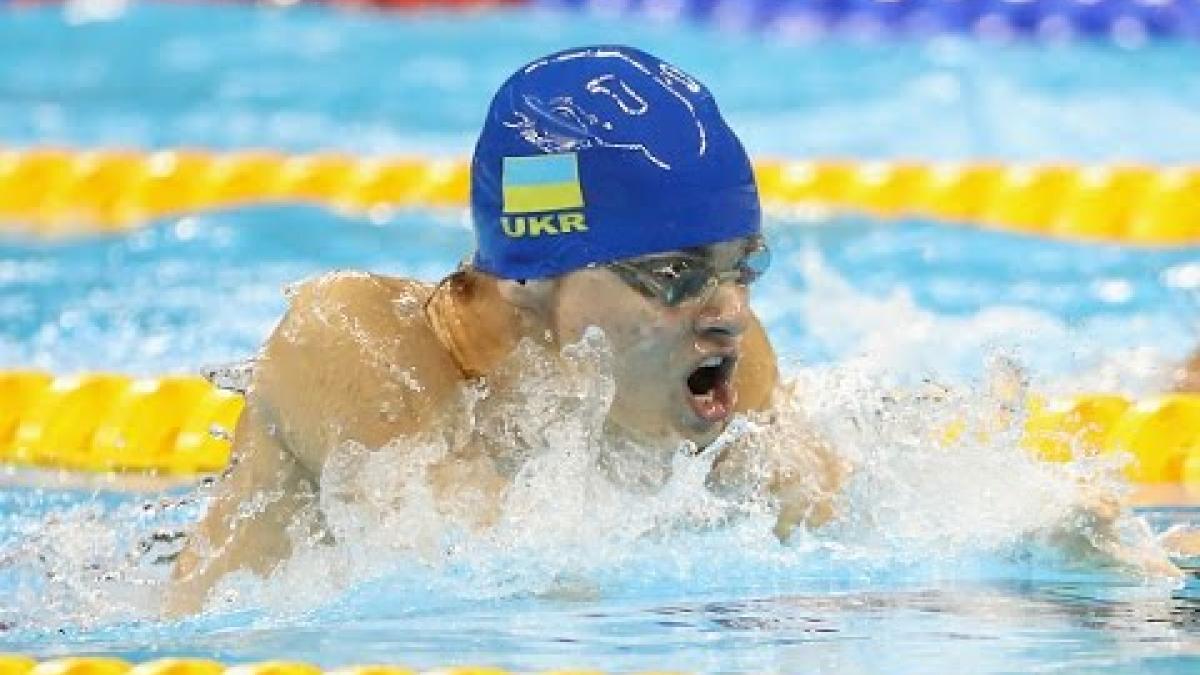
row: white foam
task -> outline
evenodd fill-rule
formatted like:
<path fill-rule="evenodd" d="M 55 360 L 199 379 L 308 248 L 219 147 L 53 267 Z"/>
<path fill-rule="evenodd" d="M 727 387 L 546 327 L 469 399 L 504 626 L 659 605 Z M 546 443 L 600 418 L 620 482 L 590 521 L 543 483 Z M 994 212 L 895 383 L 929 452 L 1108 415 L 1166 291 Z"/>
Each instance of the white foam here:
<path fill-rule="evenodd" d="M 857 291 L 812 253 L 802 259 L 808 287 L 791 301 L 815 337 L 844 354 L 836 363 L 817 366 L 786 362 L 788 386 L 773 423 L 740 418 L 722 439 L 762 458 L 787 454 L 802 457 L 815 429 L 853 466 L 831 525 L 816 532 L 799 531 L 783 546 L 772 535 L 776 505 L 762 488 L 769 461 L 759 462 L 745 490 L 713 492 L 705 481 L 719 447 L 700 453 L 643 448 L 613 441 L 603 431 L 614 390 L 606 341 L 595 331 L 565 352 L 566 369 L 528 343 L 511 365 L 523 374 L 507 393 L 467 387 L 451 425 L 380 448 L 338 447 L 320 479 L 324 538 L 313 513 L 291 530 L 297 552 L 266 581 L 248 574 L 231 575 L 214 594 L 210 610 L 264 609 L 278 621 L 341 601 L 398 611 L 438 599 L 502 598 L 538 594 L 585 598 L 657 582 L 701 589 L 724 585 L 785 584 L 790 577 L 870 575 L 901 567 L 966 574 L 979 559 L 1008 560 L 1039 550 L 1036 535 L 1068 517 L 1081 479 L 1117 490 L 1115 466 L 1087 459 L 1059 466 L 1033 459 L 1018 443 L 1025 394 L 1039 379 L 1042 352 L 1069 349 L 1086 333 L 1032 310 L 994 308 L 966 317 L 943 317 L 919 308 L 904 291 L 876 298 Z M 8 564 L 32 570 L 13 595 L 16 615 L 38 615 L 45 624 L 89 624 L 151 615 L 165 575 L 129 552 L 150 526 L 134 506 L 102 517 L 81 506 L 33 523 L 6 553 Z M 488 496 L 463 489 L 449 509 L 426 484 L 430 469 L 473 435 L 487 437 L 511 482 L 489 527 L 477 527 L 470 516 L 487 510 Z M 1076 383 L 1121 382 L 1150 387 L 1157 356 L 1147 352 L 1144 363 L 1074 359 Z M 1148 544 L 1148 535 L 1133 519 L 1121 524 L 1130 543 Z"/>

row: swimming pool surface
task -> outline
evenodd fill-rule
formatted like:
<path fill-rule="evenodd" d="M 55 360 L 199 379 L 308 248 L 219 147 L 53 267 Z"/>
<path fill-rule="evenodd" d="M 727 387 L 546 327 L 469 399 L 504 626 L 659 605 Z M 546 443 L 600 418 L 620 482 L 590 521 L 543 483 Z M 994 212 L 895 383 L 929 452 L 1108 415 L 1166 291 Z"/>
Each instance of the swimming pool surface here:
<path fill-rule="evenodd" d="M 950 459 L 913 443 L 903 422 L 876 419 L 853 402 L 892 386 L 928 378 L 982 391 L 999 355 L 1020 365 L 1038 390 L 1158 392 L 1172 364 L 1196 344 L 1200 249 L 1147 250 L 1068 243 L 924 222 L 887 223 L 846 217 L 814 223 L 775 219 L 767 224 L 776 264 L 754 297 L 788 372 L 809 382 L 818 415 L 870 422 L 847 435 L 856 452 L 886 472 L 853 488 L 846 523 L 780 547 L 762 514 L 751 513 L 729 526 L 694 525 L 679 504 L 707 508 L 685 476 L 668 497 L 606 493 L 589 503 L 571 501 L 593 482 L 556 484 L 569 523 L 538 510 L 494 539 L 442 534 L 427 551 L 396 551 L 390 543 L 424 526 L 366 519 L 369 542 L 310 555 L 271 583 L 235 585 L 227 610 L 179 624 L 151 620 L 171 542 L 152 539 L 193 519 L 204 493 L 129 494 L 116 489 L 0 488 L 0 649 L 38 654 L 203 655 L 230 661 L 286 657 L 328 665 L 389 661 L 421 666 L 484 662 L 521 670 L 580 667 L 614 670 L 929 672 L 1193 672 L 1200 664 L 1200 585 L 1173 590 L 1070 569 L 1021 539 L 1031 511 L 1065 477 L 1020 459 L 1018 448 L 999 445 L 964 450 Z M 788 42 L 687 27 L 552 14 L 423 15 L 417 18 L 305 8 L 282 12 L 225 5 L 134 5 L 114 20 L 81 21 L 76 7 L 0 10 L 0 143 L 11 145 L 335 149 L 361 154 L 467 155 L 491 91 L 514 67 L 539 54 L 580 43 L 621 40 L 662 54 L 708 83 L 753 155 L 1189 162 L 1200 156 L 1200 72 L 1177 64 L 1200 62 L 1200 45 L 1162 41 L 1133 51 L 1103 44 L 997 46 L 947 38 L 925 43 Z M 36 367 L 54 371 L 186 372 L 251 355 L 284 308 L 283 286 L 327 269 L 353 268 L 436 279 L 471 249 L 470 232 L 460 213 L 410 212 L 372 222 L 305 207 L 256 207 L 171 219 L 126 236 L 54 244 L 0 238 L 0 368 Z M 1158 511 L 1154 521 L 1200 521 L 1189 511 Z M 647 513 L 631 533 L 624 517 Z"/>

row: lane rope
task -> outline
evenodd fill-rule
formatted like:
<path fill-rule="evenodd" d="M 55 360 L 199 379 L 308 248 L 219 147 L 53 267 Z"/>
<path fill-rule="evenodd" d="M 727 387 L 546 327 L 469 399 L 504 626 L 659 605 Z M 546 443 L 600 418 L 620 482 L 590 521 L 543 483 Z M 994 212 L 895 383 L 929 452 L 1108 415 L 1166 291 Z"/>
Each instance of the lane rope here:
<path fill-rule="evenodd" d="M 175 475 L 195 475 L 220 471 L 229 461 L 231 438 L 245 401 L 239 392 L 223 389 L 198 376 L 138 378 L 112 373 L 94 373 L 63 377 L 31 370 L 0 372 L 0 464 L 94 472 L 136 472 Z M 1183 483 L 1200 487 L 1200 395 L 1175 393 L 1134 400 L 1115 394 L 1098 393 L 1048 400 L 1033 396 L 1023 431 L 1023 445 L 1049 461 L 1065 461 L 1081 453 L 1128 453 L 1136 460 L 1128 466 L 1128 478 L 1141 483 Z M 964 433 L 985 433 L 960 427 L 944 430 L 941 439 L 950 443 Z"/>
<path fill-rule="evenodd" d="M 359 158 L 335 153 L 288 155 L 271 151 L 217 152 L 174 150 L 147 153 L 120 150 L 0 149 L 0 231 L 16 236 L 59 237 L 122 232 L 164 218 L 236 206 L 295 203 L 320 205 L 359 216 L 416 208 L 465 208 L 469 191 L 469 163 L 463 160 L 410 157 Z M 939 163 L 884 161 L 763 159 L 755 163 L 763 203 L 775 213 L 812 218 L 851 212 L 887 219 L 917 218 L 1077 240 L 1160 246 L 1200 243 L 1200 166 L 1159 167 L 1146 165 L 1008 164 L 997 162 Z"/>
<path fill-rule="evenodd" d="M 60 378 L 41 371 L 0 372 L 0 463 L 91 472 L 126 471 L 184 475 L 218 472 L 228 464 L 233 431 L 245 403 L 240 394 L 218 388 L 199 376 L 174 376 L 146 379 L 108 373 L 94 373 Z"/>

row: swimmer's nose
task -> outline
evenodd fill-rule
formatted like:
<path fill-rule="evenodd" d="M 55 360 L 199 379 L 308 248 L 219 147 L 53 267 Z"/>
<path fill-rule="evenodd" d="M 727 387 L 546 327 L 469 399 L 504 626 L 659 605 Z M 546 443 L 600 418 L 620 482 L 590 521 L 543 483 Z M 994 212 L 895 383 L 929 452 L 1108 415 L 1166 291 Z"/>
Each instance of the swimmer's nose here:
<path fill-rule="evenodd" d="M 699 309 L 696 318 L 696 332 L 703 337 L 722 339 L 736 339 L 745 332 L 749 318 L 749 312 L 746 289 L 736 284 L 726 283 L 719 286 Z"/>

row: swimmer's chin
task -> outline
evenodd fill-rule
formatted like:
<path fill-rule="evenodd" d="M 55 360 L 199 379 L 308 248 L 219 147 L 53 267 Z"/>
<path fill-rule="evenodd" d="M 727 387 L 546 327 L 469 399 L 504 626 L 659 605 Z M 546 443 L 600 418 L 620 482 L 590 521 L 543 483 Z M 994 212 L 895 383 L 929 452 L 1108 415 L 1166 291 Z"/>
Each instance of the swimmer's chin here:
<path fill-rule="evenodd" d="M 682 414 L 673 426 L 655 433 L 626 427 L 610 418 L 605 424 L 605 434 L 610 441 L 627 443 L 639 449 L 640 452 L 660 452 L 666 455 L 674 454 L 684 447 L 691 447 L 698 451 L 707 447 L 718 439 L 728 425 L 725 421 L 701 424 L 689 416 Z"/>
<path fill-rule="evenodd" d="M 682 440 L 694 444 L 700 451 L 715 442 L 725 431 L 733 417 L 733 412 L 731 408 L 727 413 L 715 418 L 705 418 L 694 413 L 689 406 L 685 405 L 685 409 L 680 416 L 678 432 Z"/>
<path fill-rule="evenodd" d="M 716 441 L 728 426 L 729 418 L 724 418 L 717 420 L 703 420 L 691 415 L 685 415 L 681 422 L 680 441 L 694 445 L 697 450 L 703 450 Z"/>

